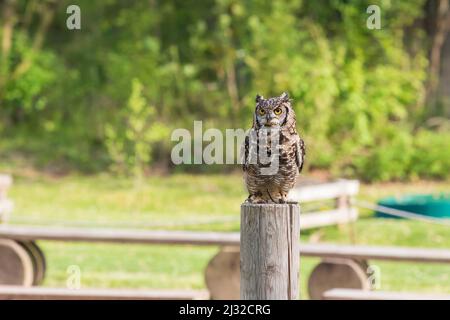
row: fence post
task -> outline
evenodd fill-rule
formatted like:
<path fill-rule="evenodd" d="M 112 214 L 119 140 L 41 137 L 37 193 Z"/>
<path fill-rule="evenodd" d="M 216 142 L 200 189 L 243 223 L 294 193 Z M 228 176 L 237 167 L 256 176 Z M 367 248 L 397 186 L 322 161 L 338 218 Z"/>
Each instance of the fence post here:
<path fill-rule="evenodd" d="M 12 184 L 12 177 L 8 175 L 4 174 L 0 174 L 0 223 L 4 222 L 8 222 L 9 216 L 13 208 L 13 204 L 12 201 L 7 198 L 7 192 L 10 187 Z"/>
<path fill-rule="evenodd" d="M 299 216 L 300 210 L 297 203 L 281 204 L 256 204 L 242 203 L 241 208 L 240 276 L 240 297 L 244 300 L 264 300 L 268 299 L 285 300 L 297 299 L 298 295 L 299 271 L 299 243 L 300 229 Z"/>
<path fill-rule="evenodd" d="M 8 188 L 11 186 L 12 182 L 12 177 L 9 175 L 4 174 L 0 174 L 0 200 L 2 200 L 6 198 Z"/>

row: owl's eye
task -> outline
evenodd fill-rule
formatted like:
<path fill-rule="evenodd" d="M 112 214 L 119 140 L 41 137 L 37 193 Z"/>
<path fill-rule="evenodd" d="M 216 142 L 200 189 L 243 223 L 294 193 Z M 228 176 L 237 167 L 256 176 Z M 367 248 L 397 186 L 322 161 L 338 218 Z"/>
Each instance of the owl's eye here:
<path fill-rule="evenodd" d="M 258 112 L 261 116 L 264 116 L 266 113 L 267 112 L 263 109 L 259 109 Z"/>
<path fill-rule="evenodd" d="M 280 115 L 282 113 L 282 109 L 278 107 L 278 108 L 275 109 L 274 112 L 275 115 Z"/>

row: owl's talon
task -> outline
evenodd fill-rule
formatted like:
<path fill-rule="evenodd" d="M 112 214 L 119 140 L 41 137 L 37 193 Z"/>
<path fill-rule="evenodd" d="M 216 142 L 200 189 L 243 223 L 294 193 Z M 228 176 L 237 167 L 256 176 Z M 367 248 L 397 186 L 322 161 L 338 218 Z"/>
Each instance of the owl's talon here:
<path fill-rule="evenodd" d="M 286 196 L 283 196 L 272 199 L 266 199 L 263 197 L 259 195 L 250 195 L 245 201 L 245 203 L 256 204 L 286 204 L 291 203 L 287 200 Z"/>
<path fill-rule="evenodd" d="M 268 203 L 268 202 L 259 196 L 251 195 L 246 199 L 246 201 L 244 202 L 255 204 L 264 204 Z"/>

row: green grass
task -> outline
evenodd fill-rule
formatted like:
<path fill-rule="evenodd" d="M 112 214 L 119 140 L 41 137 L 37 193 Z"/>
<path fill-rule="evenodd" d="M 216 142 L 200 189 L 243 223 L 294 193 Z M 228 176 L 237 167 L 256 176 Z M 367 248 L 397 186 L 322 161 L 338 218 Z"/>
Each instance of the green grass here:
<path fill-rule="evenodd" d="M 204 287 L 203 270 L 209 260 L 216 252 L 217 248 L 179 247 L 131 245 L 79 244 L 73 244 L 42 242 L 48 261 L 48 273 L 44 285 L 53 286 L 65 286 L 69 274 L 67 269 L 71 265 L 79 266 L 81 270 L 81 282 L 83 287 L 109 287 L 122 288 L 126 287 L 139 288 L 162 288 L 199 289 Z"/>
<path fill-rule="evenodd" d="M 112 177 L 108 175 L 54 177 L 24 171 L 16 172 L 16 180 L 10 194 L 17 206 L 12 218 L 12 223 L 99 226 L 133 227 L 160 229 L 239 231 L 239 205 L 246 196 L 240 175 L 175 175 L 167 177 L 150 177 L 139 188 L 129 179 Z M 48 272 L 44 285 L 51 286 L 65 286 L 68 278 L 67 268 L 74 264 L 80 267 L 82 287 L 185 288 L 204 288 L 204 270 L 209 260 L 217 251 L 218 247 L 118 245 L 74 243 L 40 242 L 48 259 Z M 353 225 L 356 244 L 450 248 L 450 233 L 448 227 L 415 221 L 373 218 L 369 211 L 361 211 L 361 219 Z M 422 264 L 373 261 L 381 270 L 381 290 L 432 292 L 450 292 L 450 265 Z M 420 182 L 409 184 L 393 183 L 362 186 L 360 198 L 374 200 L 382 196 L 409 193 L 450 192 L 450 184 L 443 182 Z M 350 226 L 303 231 L 302 241 L 351 243 Z M 304 257 L 301 261 L 301 279 L 302 291 L 306 292 L 307 277 L 318 260 Z M 219 219 L 225 221 L 208 224 L 197 223 Z"/>
<path fill-rule="evenodd" d="M 239 205 L 244 197 L 242 182 L 235 176 L 204 176 L 176 175 L 169 178 L 165 177 L 157 177 L 149 179 L 143 184 L 138 187 L 129 179 L 114 178 L 104 175 L 94 177 L 74 176 L 58 179 L 51 179 L 42 177 L 31 179 L 18 179 L 10 195 L 16 200 L 15 219 L 42 222 L 63 222 L 96 225 L 112 224 L 123 225 L 148 225 L 163 226 L 188 222 L 237 217 Z M 220 225 L 219 229 L 237 229 L 239 225 L 227 226 Z"/>

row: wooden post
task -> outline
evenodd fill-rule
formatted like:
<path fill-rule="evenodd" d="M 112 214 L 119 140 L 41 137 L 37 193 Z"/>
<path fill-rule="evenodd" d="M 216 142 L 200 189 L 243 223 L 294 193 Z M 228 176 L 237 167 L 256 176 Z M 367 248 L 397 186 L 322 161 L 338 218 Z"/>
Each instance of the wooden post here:
<path fill-rule="evenodd" d="M 7 192 L 12 183 L 12 177 L 8 175 L 2 174 L 0 174 L 0 223 L 8 221 L 9 217 L 10 214 L 13 208 L 13 202 L 8 199 L 7 198 Z"/>
<path fill-rule="evenodd" d="M 12 183 L 12 179 L 11 176 L 3 174 L 0 174 L 0 200 L 5 199 L 6 197 L 8 188 L 10 187 Z"/>
<path fill-rule="evenodd" d="M 243 203 L 241 207 L 241 232 L 240 255 L 240 297 L 244 300 L 290 300 L 298 298 L 299 268 L 299 253 L 300 219 L 299 215 L 300 211 L 298 203 L 282 204 L 253 204 Z"/>
<path fill-rule="evenodd" d="M 345 212 L 345 213 L 347 217 L 348 231 L 349 233 L 350 243 L 354 244 L 356 243 L 356 239 L 354 227 L 354 220 L 352 217 L 352 211 L 350 203 L 350 196 L 345 194 L 346 195 L 340 195 L 336 200 L 336 207 L 339 211 L 340 212 Z M 338 224 L 338 227 L 341 231 L 344 230 L 344 224 Z"/>

